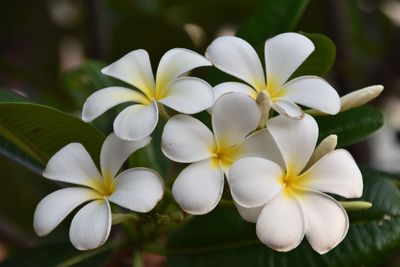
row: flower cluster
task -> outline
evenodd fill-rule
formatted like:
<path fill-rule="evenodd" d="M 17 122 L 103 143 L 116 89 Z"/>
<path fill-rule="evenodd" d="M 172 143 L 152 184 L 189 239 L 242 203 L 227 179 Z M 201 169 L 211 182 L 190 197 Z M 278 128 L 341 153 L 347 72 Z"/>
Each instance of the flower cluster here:
<path fill-rule="evenodd" d="M 64 147 L 50 159 L 43 174 L 48 179 L 79 185 L 59 190 L 45 197 L 36 208 L 34 219 L 34 229 L 40 235 L 47 235 L 75 208 L 87 202 L 74 216 L 70 229 L 70 238 L 73 245 L 80 250 L 91 249 L 102 245 L 108 237 L 111 225 L 110 202 L 135 212 L 148 212 L 154 208 L 162 197 L 164 190 L 163 180 L 155 171 L 145 168 L 128 169 L 117 175 L 118 170 L 132 153 L 150 143 L 150 136 L 157 124 L 159 115 L 166 112 L 164 105 L 179 113 L 168 120 L 162 133 L 161 151 L 172 161 L 188 164 L 177 176 L 172 188 L 173 197 L 182 210 L 194 215 L 206 214 L 217 206 L 223 193 L 226 178 L 233 201 L 243 219 L 255 223 L 259 240 L 271 248 L 280 251 L 288 251 L 298 246 L 305 235 L 314 250 L 322 254 L 333 248 L 343 240 L 349 227 L 348 215 L 340 203 L 326 193 L 352 198 L 360 198 L 363 188 L 362 175 L 354 160 L 346 150 L 335 149 L 337 136 L 333 135 L 326 138 L 317 147 L 318 125 L 311 115 L 332 114 L 364 104 L 379 94 L 384 87 L 372 86 L 340 98 L 335 89 L 319 76 L 304 76 L 291 78 L 297 69 L 315 49 L 313 43 L 303 35 L 295 33 L 284 33 L 265 41 L 265 74 L 257 53 L 246 41 L 236 37 L 219 37 L 207 48 L 206 57 L 189 50 L 176 48 L 168 51 L 161 59 L 154 77 L 148 54 L 143 50 L 135 50 L 102 70 L 104 74 L 120 79 L 134 88 L 110 87 L 97 91 L 88 98 L 83 107 L 82 120 L 90 122 L 112 107 L 125 102 L 131 103 L 114 120 L 114 132 L 106 138 L 100 153 L 100 173 L 82 144 L 73 143 Z M 194 68 L 211 65 L 247 83 L 226 82 L 213 87 L 203 80 L 184 75 Z M 189 115 L 207 110 L 211 113 L 211 130 L 201 121 Z M 312 108 L 304 112 L 299 105 Z"/>

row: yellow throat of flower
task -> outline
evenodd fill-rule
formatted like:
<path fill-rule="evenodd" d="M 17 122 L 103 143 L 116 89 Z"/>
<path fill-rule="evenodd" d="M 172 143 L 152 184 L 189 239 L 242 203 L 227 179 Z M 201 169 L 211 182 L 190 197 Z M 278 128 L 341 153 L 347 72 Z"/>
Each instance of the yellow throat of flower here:
<path fill-rule="evenodd" d="M 113 177 L 110 175 L 104 175 L 103 179 L 97 182 L 94 182 L 93 185 L 91 185 L 92 188 L 96 190 L 98 194 L 102 197 L 109 197 L 115 190 L 115 185 Z"/>
<path fill-rule="evenodd" d="M 227 148 L 221 145 L 214 145 L 211 149 L 213 156 L 212 161 L 214 166 L 217 167 L 228 168 L 233 164 L 237 157 L 238 152 L 239 152 L 237 147 L 236 146 Z"/>

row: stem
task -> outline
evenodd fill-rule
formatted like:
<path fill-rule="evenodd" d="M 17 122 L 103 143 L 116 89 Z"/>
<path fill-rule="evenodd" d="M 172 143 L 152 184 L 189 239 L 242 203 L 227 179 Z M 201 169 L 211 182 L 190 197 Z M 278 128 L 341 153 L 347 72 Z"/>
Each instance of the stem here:
<path fill-rule="evenodd" d="M 170 117 L 165 108 L 161 103 L 157 103 L 158 108 L 160 116 L 166 121 L 167 121 Z"/>
<path fill-rule="evenodd" d="M 139 250 L 135 249 L 133 253 L 133 259 L 132 266 L 135 267 L 144 267 L 144 261 L 142 252 Z"/>

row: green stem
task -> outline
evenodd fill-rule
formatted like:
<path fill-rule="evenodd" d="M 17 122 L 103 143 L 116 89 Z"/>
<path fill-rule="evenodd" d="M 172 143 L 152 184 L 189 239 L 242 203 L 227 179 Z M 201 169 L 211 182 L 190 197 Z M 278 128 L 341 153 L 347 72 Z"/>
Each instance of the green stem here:
<path fill-rule="evenodd" d="M 170 117 L 165 108 L 162 104 L 158 103 L 157 102 L 159 113 L 162 119 L 163 118 L 166 122 Z"/>
<path fill-rule="evenodd" d="M 133 253 L 133 258 L 132 267 L 145 267 L 144 265 L 144 261 L 142 252 L 139 250 L 135 249 Z"/>

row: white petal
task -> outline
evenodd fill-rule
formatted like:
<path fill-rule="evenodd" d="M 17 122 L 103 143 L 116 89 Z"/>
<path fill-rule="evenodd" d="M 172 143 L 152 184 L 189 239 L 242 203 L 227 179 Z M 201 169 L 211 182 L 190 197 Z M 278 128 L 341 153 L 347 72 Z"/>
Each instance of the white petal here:
<path fill-rule="evenodd" d="M 87 99 L 83 106 L 82 115 L 82 121 L 89 122 L 95 119 L 109 109 L 119 104 L 126 102 L 130 102 L 147 103 L 149 102 L 144 95 L 134 90 L 128 88 L 120 87 L 108 87 L 95 92 Z"/>
<path fill-rule="evenodd" d="M 127 140 L 139 140 L 144 138 L 152 133 L 156 126 L 158 121 L 158 110 L 157 103 L 153 100 L 151 104 L 147 105 L 142 105 L 138 104 L 130 106 L 126 108 L 118 115 L 114 121 L 114 131 L 117 136 L 122 139 Z"/>
<path fill-rule="evenodd" d="M 184 169 L 178 176 L 173 185 L 172 192 L 176 201 L 183 210 L 191 214 L 197 215 L 206 214 L 215 208 L 221 197 L 224 185 L 224 180 L 223 171 L 210 160 L 206 160 L 191 164 Z"/>
<path fill-rule="evenodd" d="M 350 198 L 356 198 L 361 197 L 363 189 L 362 175 L 355 161 L 348 151 L 343 149 L 339 149 L 329 153 L 323 157 L 308 170 L 304 173 L 300 179 L 302 179 L 300 186 L 324 192 L 336 194 Z"/>
<path fill-rule="evenodd" d="M 250 96 L 254 99 L 256 98 L 256 91 L 251 87 L 250 86 L 243 83 L 237 82 L 225 82 L 217 85 L 213 88 L 216 101 L 220 97 L 224 94 L 234 92 L 240 92 L 246 94 Z"/>
<path fill-rule="evenodd" d="M 293 102 L 282 99 L 279 99 L 272 103 L 272 108 L 275 110 L 281 115 L 288 117 L 292 119 L 301 119 L 304 117 L 304 113 L 300 107 L 298 106 Z"/>
<path fill-rule="evenodd" d="M 347 233 L 349 226 L 348 216 L 342 206 L 335 200 L 329 196 L 318 192 L 305 191 L 304 195 L 298 199 L 302 209 L 306 223 L 306 235 L 307 239 L 314 250 L 321 254 L 327 253 L 327 252 L 335 247 L 343 240 Z"/>
<path fill-rule="evenodd" d="M 267 122 L 267 127 L 278 146 L 283 156 L 287 171 L 292 175 L 296 175 L 301 172 L 313 153 L 318 137 L 318 126 L 315 120 L 310 115 L 306 115 L 302 120 L 293 120 L 283 116 L 278 116 L 271 119 Z"/>
<path fill-rule="evenodd" d="M 51 157 L 47 164 L 46 168 L 43 172 L 43 176 L 49 179 L 54 180 L 70 183 L 83 185 L 91 187 L 95 181 L 96 182 L 101 181 L 102 177 L 87 151 L 82 144 L 78 143 L 71 143 L 64 147 Z"/>
<path fill-rule="evenodd" d="M 77 207 L 85 202 L 95 199 L 97 197 L 96 193 L 92 190 L 86 188 L 78 187 L 73 187 L 71 188 L 66 188 L 58 190 L 48 195 L 43 199 L 40 202 L 37 206 L 34 215 L 34 219 L 33 226 L 35 231 L 39 236 L 43 236 L 49 233 L 61 223 L 67 216 L 71 212 Z"/>
<path fill-rule="evenodd" d="M 241 93 L 230 93 L 222 96 L 217 100 L 212 113 L 212 124 L 215 137 L 220 146 L 227 148 L 242 142 L 249 133 L 257 127 L 261 117 L 261 112 L 253 98 Z"/>
<path fill-rule="evenodd" d="M 175 48 L 166 52 L 161 59 L 157 71 L 156 78 L 157 86 L 157 90 L 161 89 L 165 87 L 171 82 L 183 74 L 195 68 L 203 66 L 211 66 L 211 63 L 205 58 L 201 55 L 193 51 L 187 49 L 179 48 Z"/>
<path fill-rule="evenodd" d="M 264 207 L 264 205 L 258 207 L 252 208 L 246 208 L 239 205 L 238 203 L 234 202 L 235 205 L 240 215 L 244 220 L 252 223 L 256 223 L 259 216 L 259 215 Z"/>
<path fill-rule="evenodd" d="M 335 150 L 337 143 L 337 135 L 332 134 L 323 139 L 318 145 L 315 149 L 310 159 L 305 168 L 306 169 L 308 169 L 323 157 L 327 154 Z"/>
<path fill-rule="evenodd" d="M 71 223 L 70 232 L 70 239 L 74 247 L 80 250 L 88 250 L 96 248 L 104 244 L 108 237 L 110 232 L 111 226 L 111 212 L 110 207 L 108 201 L 102 200 L 96 200 L 86 205 L 81 209 L 78 212 L 74 217 Z"/>
<path fill-rule="evenodd" d="M 162 197 L 164 190 L 164 186 L 162 178 L 160 177 L 158 173 L 150 169 L 144 168 L 134 168 L 125 171 L 118 175 L 115 181 L 116 189 L 114 193 L 110 196 L 109 200 L 121 206 L 137 212 L 148 212 L 153 209 Z"/>
<path fill-rule="evenodd" d="M 265 57 L 267 78 L 267 82 L 271 81 L 278 86 L 283 85 L 295 71 L 306 59 L 314 50 L 315 48 L 311 40 L 303 35 L 295 33 L 284 33 L 267 40 L 265 44 Z"/>
<path fill-rule="evenodd" d="M 252 208 L 263 205 L 276 196 L 282 189 L 282 184 L 281 179 L 284 174 L 284 172 L 280 166 L 273 162 L 265 159 L 254 157 L 247 157 L 249 158 L 244 158 L 237 161 L 232 165 L 229 171 L 229 178 L 228 180 L 231 191 L 232 197 L 241 207 Z"/>
<path fill-rule="evenodd" d="M 335 114 L 339 112 L 341 104 L 339 96 L 334 88 L 328 83 L 324 80 L 318 77 L 314 76 L 302 76 L 304 77 L 299 77 L 290 81 L 284 85 L 285 95 L 281 98 L 283 99 L 294 102 L 301 105 L 315 109 L 324 113 L 331 114 Z"/>
<path fill-rule="evenodd" d="M 142 139 L 135 141 L 129 141 L 123 140 L 119 138 L 112 132 L 106 139 L 103 144 L 101 151 L 100 159 L 100 163 L 103 177 L 115 177 L 115 176 L 123 164 L 131 154 L 150 143 L 151 139 L 150 137 L 146 137 Z"/>
<path fill-rule="evenodd" d="M 190 163 L 211 158 L 213 155 L 212 149 L 215 145 L 214 137 L 210 130 L 199 120 L 187 115 L 177 115 L 168 120 L 168 121 L 164 128 L 161 139 L 162 139 L 162 151 L 168 158 L 174 161 L 184 163 Z"/>
<path fill-rule="evenodd" d="M 225 37 L 220 37 L 214 40 L 207 49 L 206 53 L 206 57 L 219 69 L 246 82 L 255 88 L 259 91 L 265 89 L 265 78 L 262 65 L 256 52 L 252 46 L 244 40 L 237 37 L 229 36 L 223 36 Z"/>
<path fill-rule="evenodd" d="M 382 85 L 372 85 L 374 86 L 365 87 L 365 88 L 354 91 L 341 97 L 341 112 L 357 107 L 361 106 L 367 103 L 375 98 L 380 95 L 384 88 Z"/>
<path fill-rule="evenodd" d="M 155 84 L 154 77 L 152 72 L 151 65 L 148 53 L 144 49 L 139 49 L 131 52 L 127 54 L 112 64 L 102 69 L 102 73 L 116 78 L 128 83 L 134 86 L 142 91 L 146 95 L 150 98 L 154 94 Z"/>
<path fill-rule="evenodd" d="M 258 218 L 256 226 L 256 232 L 259 239 L 266 245 L 275 250 L 283 252 L 289 251 L 297 247 L 303 239 L 305 231 L 304 218 L 299 204 L 293 196 L 288 196 L 283 193 L 277 195 L 275 198 L 265 205 L 261 213 Z"/>
<path fill-rule="evenodd" d="M 200 79 L 191 77 L 183 77 L 185 78 L 180 78 L 173 82 L 166 88 L 165 93 L 165 97 L 158 100 L 163 104 L 179 112 L 187 114 L 192 114 L 200 112 L 210 107 L 214 102 L 214 97 L 213 93 L 212 88 L 208 83 Z"/>
<path fill-rule="evenodd" d="M 237 159 L 248 157 L 255 157 L 264 158 L 272 161 L 283 167 L 285 167 L 281 152 L 280 152 L 278 147 L 270 133 L 268 129 L 264 128 L 253 133 L 246 137 L 246 138 L 242 143 L 238 145 L 236 149 L 237 153 Z"/>

